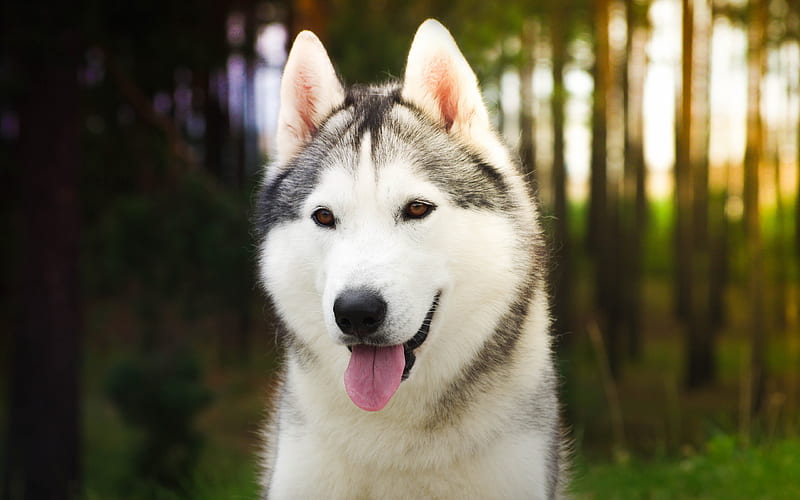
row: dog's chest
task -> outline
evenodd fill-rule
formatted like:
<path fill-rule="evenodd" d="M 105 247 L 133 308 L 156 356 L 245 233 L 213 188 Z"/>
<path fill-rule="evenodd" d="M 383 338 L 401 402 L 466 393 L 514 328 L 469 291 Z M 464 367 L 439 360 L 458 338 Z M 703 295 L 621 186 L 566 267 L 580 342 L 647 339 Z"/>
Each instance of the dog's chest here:
<path fill-rule="evenodd" d="M 391 499 L 424 498 L 458 499 L 473 498 L 546 498 L 546 465 L 534 457 L 546 456 L 546 438 L 531 432 L 503 436 L 479 449 L 465 449 L 466 436 L 447 442 L 431 437 L 409 435 L 402 438 L 389 435 L 393 439 L 403 439 L 401 443 L 387 444 L 387 439 L 363 430 L 344 440 L 310 433 L 286 433 L 281 444 L 271 486 L 270 498 Z"/>

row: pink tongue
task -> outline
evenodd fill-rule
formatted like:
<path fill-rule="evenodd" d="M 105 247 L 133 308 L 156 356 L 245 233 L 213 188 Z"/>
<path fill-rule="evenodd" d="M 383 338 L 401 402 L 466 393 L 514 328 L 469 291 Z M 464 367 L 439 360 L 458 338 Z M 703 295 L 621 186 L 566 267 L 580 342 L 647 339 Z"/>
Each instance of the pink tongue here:
<path fill-rule="evenodd" d="M 404 350 L 402 345 L 379 347 L 364 345 L 356 345 L 352 347 L 352 352 L 349 364 L 344 375 L 344 381 L 347 394 L 358 407 L 368 411 L 376 411 L 381 410 L 395 393 L 400 384 L 405 364 Z"/>

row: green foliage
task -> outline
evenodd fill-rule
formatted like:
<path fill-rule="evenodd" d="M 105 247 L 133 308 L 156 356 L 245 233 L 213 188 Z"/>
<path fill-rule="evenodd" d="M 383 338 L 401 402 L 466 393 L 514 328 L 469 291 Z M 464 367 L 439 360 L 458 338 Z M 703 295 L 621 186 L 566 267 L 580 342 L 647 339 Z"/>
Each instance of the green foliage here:
<path fill-rule="evenodd" d="M 405 2 L 402 9 L 387 8 L 383 3 L 360 0 L 337 0 L 333 9 L 335 14 L 329 20 L 326 44 L 337 68 L 347 82 L 370 82 L 401 75 L 414 32 L 423 20 L 432 17 L 437 18 L 451 31 L 480 80 L 493 81 L 507 68 L 519 64 L 519 44 L 509 42 L 517 37 L 525 20 L 543 15 L 542 3 L 525 1 L 512 4 L 469 0 L 464 2 L 414 1 Z"/>
<path fill-rule="evenodd" d="M 252 291 L 251 252 L 248 246 L 250 239 L 246 203 L 230 192 L 210 189 L 197 178 L 188 175 L 176 192 L 158 192 L 151 195 L 132 195 L 120 197 L 109 206 L 99 222 L 88 233 L 84 267 L 90 294 L 111 294 L 125 292 L 134 283 L 150 301 L 165 297 L 181 299 L 189 312 L 212 307 L 245 307 Z"/>
<path fill-rule="evenodd" d="M 111 352 L 87 357 L 82 383 L 85 394 L 83 412 L 83 455 L 84 473 L 82 498 L 86 500 L 162 500 L 184 498 L 195 500 L 241 500 L 258 498 L 256 448 L 259 442 L 257 430 L 262 421 L 265 402 L 264 386 L 277 361 L 273 353 L 236 365 L 216 365 L 209 361 L 218 357 L 215 348 L 199 343 L 189 362 L 203 366 L 203 382 L 213 393 L 213 398 L 193 417 L 189 425 L 202 436 L 202 446 L 196 450 L 195 462 L 185 475 L 176 478 L 177 487 L 165 485 L 145 477 L 134 467 L 147 438 L 147 432 L 142 426 L 134 425 L 108 399 L 111 374 L 125 365 L 155 364 L 142 357 L 133 357 L 118 346 Z M 167 382 L 159 380 L 157 386 Z"/>
<path fill-rule="evenodd" d="M 195 357 L 187 352 L 180 351 L 133 358 L 119 362 L 108 375 L 107 394 L 125 422 L 141 431 L 143 436 L 134 455 L 134 469 L 138 477 L 142 479 L 138 484 L 153 484 L 180 492 L 184 479 L 189 477 L 198 457 L 202 441 L 201 436 L 193 429 L 193 422 L 200 411 L 210 402 L 211 394 L 202 382 L 200 367 Z"/>
<path fill-rule="evenodd" d="M 629 462 L 597 464 L 582 462 L 576 466 L 572 487 L 575 498 L 598 499 L 758 499 L 800 499 L 800 441 L 790 440 L 750 447 L 739 446 L 735 438 L 724 434 L 711 437 L 703 454 L 690 455 L 678 460 L 664 459 L 650 462 L 633 460 Z"/>
<path fill-rule="evenodd" d="M 648 202 L 648 221 L 644 243 L 644 250 L 642 255 L 646 274 L 663 278 L 671 278 L 673 274 L 674 245 L 672 244 L 673 238 L 673 220 L 674 214 L 672 201 L 663 199 Z"/>

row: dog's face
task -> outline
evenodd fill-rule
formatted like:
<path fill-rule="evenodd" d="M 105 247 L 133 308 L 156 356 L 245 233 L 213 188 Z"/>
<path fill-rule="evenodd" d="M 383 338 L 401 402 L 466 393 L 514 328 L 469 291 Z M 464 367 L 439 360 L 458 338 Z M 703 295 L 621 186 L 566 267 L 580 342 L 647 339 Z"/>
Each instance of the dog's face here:
<path fill-rule="evenodd" d="M 407 167 L 414 160 L 403 156 L 402 147 L 393 147 L 393 154 L 379 153 L 387 162 L 376 162 L 372 139 L 368 132 L 357 141 L 345 140 L 324 157 L 307 158 L 301 153 L 301 160 L 323 163 L 317 182 L 298 209 L 301 215 L 297 220 L 278 229 L 268 237 L 263 269 L 264 277 L 275 298 L 286 297 L 302 290 L 303 317 L 321 322 L 332 341 L 344 345 L 360 344 L 390 345 L 407 343 L 418 332 L 437 295 L 448 285 L 446 226 L 457 215 L 448 196 L 419 172 Z M 326 126 L 336 130 L 337 121 L 343 124 L 352 120 L 351 111 L 342 111 Z M 306 325 L 291 325 L 298 333 L 319 331 Z M 348 314 L 347 304 L 353 302 L 351 309 L 364 309 L 360 318 L 357 310 Z M 323 134 L 338 135 L 341 131 L 327 130 Z M 293 313 L 283 317 L 294 318 L 299 314 Z"/>
<path fill-rule="evenodd" d="M 262 215 L 261 278 L 288 329 L 314 352 L 328 352 L 331 345 L 347 346 L 353 352 L 345 379 L 351 399 L 364 409 L 381 409 L 411 369 L 418 353 L 430 347 L 443 320 L 447 319 L 450 331 L 458 331 L 466 321 L 491 324 L 494 297 L 501 297 L 517 280 L 511 257 L 518 249 L 509 215 L 516 204 L 504 179 L 510 161 L 491 162 L 493 151 L 502 150 L 491 130 L 474 75 L 445 28 L 432 20 L 422 24 L 411 47 L 403 84 L 343 90 L 320 42 L 310 33 L 300 33 L 288 58 L 282 82 L 277 161 L 269 170 L 260 202 Z M 389 396 L 359 397 L 364 376 Z M 458 339 L 465 350 L 476 348 L 481 339 Z M 384 385 L 381 374 L 358 374 L 369 364 L 369 370 L 390 372 Z M 478 288 L 480 294 L 464 293 Z"/>

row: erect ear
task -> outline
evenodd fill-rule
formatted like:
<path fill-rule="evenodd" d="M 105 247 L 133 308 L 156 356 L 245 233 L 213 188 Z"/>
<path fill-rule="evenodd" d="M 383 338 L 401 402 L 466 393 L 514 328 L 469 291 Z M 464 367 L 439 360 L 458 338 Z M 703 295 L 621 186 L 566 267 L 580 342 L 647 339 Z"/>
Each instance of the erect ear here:
<path fill-rule="evenodd" d="M 300 147 L 309 141 L 322 121 L 334 108 L 344 101 L 344 92 L 324 47 L 318 38 L 311 31 L 303 31 L 296 38 L 288 56 L 281 82 L 280 103 L 277 132 L 277 158 L 279 163 L 285 163 L 297 152 Z"/>
<path fill-rule="evenodd" d="M 489 129 L 488 113 L 482 99 L 476 77 L 448 30 L 436 20 L 429 19 L 421 24 L 413 40 L 407 60 L 402 93 L 404 99 L 416 105 L 444 126 L 446 130 L 471 136 L 472 131 Z"/>

